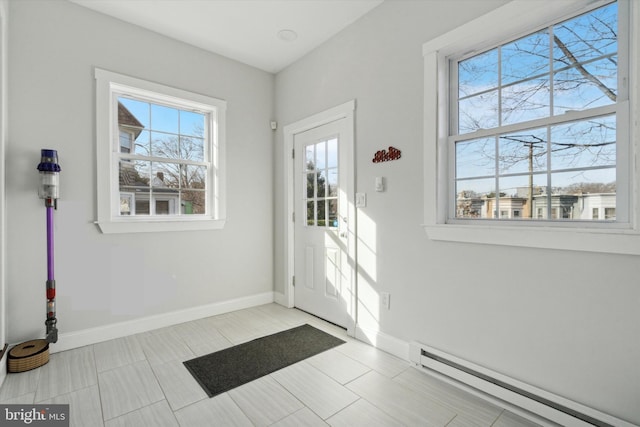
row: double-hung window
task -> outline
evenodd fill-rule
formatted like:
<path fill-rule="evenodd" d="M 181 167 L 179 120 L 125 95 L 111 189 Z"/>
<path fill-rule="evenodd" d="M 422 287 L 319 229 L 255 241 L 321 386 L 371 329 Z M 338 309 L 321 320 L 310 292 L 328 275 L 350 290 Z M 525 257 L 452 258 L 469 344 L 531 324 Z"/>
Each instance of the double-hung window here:
<path fill-rule="evenodd" d="M 103 232 L 166 231 L 221 228 L 224 221 L 224 151 L 224 131 L 225 101 L 97 69 L 98 191 L 98 224 Z"/>
<path fill-rule="evenodd" d="M 617 130 L 619 121 L 624 126 L 626 115 L 620 111 L 627 108 L 625 88 L 619 85 L 618 3 L 613 2 L 481 52 L 450 59 L 451 103 L 449 150 L 452 160 L 452 219 L 477 219 L 600 220 L 605 218 L 593 218 L 589 205 L 597 200 L 611 208 L 616 209 L 617 171 L 626 176 L 625 164 L 617 165 Z M 517 207 L 521 209 L 523 216 L 507 214 Z M 535 215 L 539 208 L 542 215 Z M 621 220 L 628 221 L 626 214 Z"/>
<path fill-rule="evenodd" d="M 428 233 L 437 239 L 628 253 L 604 238 L 587 245 L 573 245 L 570 238 L 562 243 L 554 240 L 562 233 L 621 234 L 637 231 L 637 213 L 632 210 L 635 192 L 633 167 L 635 123 L 629 118 L 636 102 L 630 83 L 638 73 L 636 60 L 629 57 L 629 45 L 638 32 L 632 32 L 631 20 L 637 20 L 638 12 L 629 0 L 609 1 L 530 2 L 517 0 L 425 45 L 425 160 L 426 164 L 425 221 Z"/>

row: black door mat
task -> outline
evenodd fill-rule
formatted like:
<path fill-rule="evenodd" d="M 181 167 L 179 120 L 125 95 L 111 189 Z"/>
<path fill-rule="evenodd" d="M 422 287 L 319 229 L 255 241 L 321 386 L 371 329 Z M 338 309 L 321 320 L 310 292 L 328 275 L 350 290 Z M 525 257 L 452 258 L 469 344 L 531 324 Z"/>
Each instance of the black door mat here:
<path fill-rule="evenodd" d="M 186 367 L 210 397 L 223 393 L 251 381 L 344 343 L 344 341 L 307 324 L 260 338 L 184 362 Z"/>

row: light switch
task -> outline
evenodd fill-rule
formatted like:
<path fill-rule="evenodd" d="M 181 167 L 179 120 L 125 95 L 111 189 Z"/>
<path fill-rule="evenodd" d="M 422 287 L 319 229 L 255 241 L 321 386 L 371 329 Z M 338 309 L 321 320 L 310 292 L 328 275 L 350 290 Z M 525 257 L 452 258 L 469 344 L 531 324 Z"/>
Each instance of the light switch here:
<path fill-rule="evenodd" d="M 375 180 L 375 190 L 378 192 L 383 192 L 384 190 L 384 178 L 382 177 L 376 177 Z"/>
<path fill-rule="evenodd" d="M 356 193 L 356 201 L 355 199 L 356 206 L 357 208 L 361 208 L 366 207 L 366 193 Z"/>

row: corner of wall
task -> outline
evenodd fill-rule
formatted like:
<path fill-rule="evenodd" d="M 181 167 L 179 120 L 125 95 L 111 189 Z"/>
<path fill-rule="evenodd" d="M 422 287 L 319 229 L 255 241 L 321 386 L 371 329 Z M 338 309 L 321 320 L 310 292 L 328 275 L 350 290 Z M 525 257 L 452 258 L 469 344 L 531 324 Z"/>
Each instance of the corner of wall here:
<path fill-rule="evenodd" d="M 285 307 L 290 308 L 289 306 L 287 297 L 282 292 L 274 291 L 274 302 Z"/>
<path fill-rule="evenodd" d="M 4 239 L 5 233 L 5 179 L 4 175 L 5 167 L 5 147 L 7 104 L 7 85 L 6 81 L 7 75 L 7 26 L 8 0 L 0 0 L 0 162 L 2 173 L 0 173 L 0 236 L 4 236 L 0 240 L 0 349 L 4 348 L 4 344 L 6 340 L 6 312 L 5 275 L 5 243 Z M 0 358 L 0 384 L 1 386 L 6 376 L 6 366 L 4 361 L 6 351 Z"/>

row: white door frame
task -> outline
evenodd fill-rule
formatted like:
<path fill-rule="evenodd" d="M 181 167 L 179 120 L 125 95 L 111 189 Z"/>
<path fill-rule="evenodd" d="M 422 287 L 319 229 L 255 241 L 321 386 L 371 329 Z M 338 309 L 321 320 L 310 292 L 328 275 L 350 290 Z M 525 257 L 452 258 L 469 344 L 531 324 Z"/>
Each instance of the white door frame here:
<path fill-rule="evenodd" d="M 347 162 L 349 172 L 347 176 L 347 186 L 346 190 L 348 202 L 347 219 L 348 244 L 347 249 L 348 257 L 351 263 L 351 297 L 347 308 L 349 316 L 347 331 L 350 336 L 355 336 L 357 291 L 356 276 L 356 234 L 356 221 L 354 197 L 355 191 L 355 159 L 354 154 L 355 138 L 355 99 L 288 125 L 284 127 L 284 163 L 286 167 L 286 173 L 284 179 L 286 202 L 284 236 L 285 251 L 284 270 L 286 282 L 284 288 L 284 304 L 289 308 L 294 307 L 294 287 L 293 283 L 295 254 L 294 231 L 294 163 L 292 159 L 295 135 L 309 130 L 344 118 L 348 120 L 348 139 L 351 143 L 347 150 L 348 158 L 341 160 Z"/>

